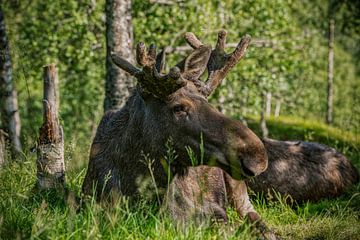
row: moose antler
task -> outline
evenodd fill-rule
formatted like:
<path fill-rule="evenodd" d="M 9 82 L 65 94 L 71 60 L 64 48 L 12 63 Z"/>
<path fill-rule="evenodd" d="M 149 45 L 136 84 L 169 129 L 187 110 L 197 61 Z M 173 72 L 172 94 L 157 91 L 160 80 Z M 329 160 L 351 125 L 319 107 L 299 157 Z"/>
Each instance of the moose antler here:
<path fill-rule="evenodd" d="M 212 50 L 210 58 L 207 65 L 208 71 L 208 77 L 205 83 L 200 82 L 196 82 L 198 86 L 200 92 L 207 97 L 216 89 L 227 74 L 243 57 L 247 48 L 250 44 L 251 38 L 249 35 L 245 35 L 240 41 L 235 50 L 231 54 L 226 54 L 224 50 L 226 41 L 226 37 L 227 33 L 225 30 L 219 30 L 218 37 L 215 49 Z M 200 48 L 203 44 L 193 33 L 189 32 L 184 35 L 185 39 L 190 46 L 195 49 Z"/>
<path fill-rule="evenodd" d="M 144 43 L 140 42 L 137 46 L 136 51 L 136 59 L 139 65 L 142 66 L 142 70 L 136 67 L 123 58 L 115 54 L 112 54 L 112 59 L 115 64 L 122 69 L 138 79 L 138 84 L 140 89 L 142 93 L 150 93 L 156 97 L 164 99 L 165 98 L 180 88 L 186 85 L 186 81 L 181 77 L 180 70 L 178 67 L 171 68 L 168 74 L 162 74 L 161 70 L 164 60 L 164 51 L 160 52 L 160 54 L 156 55 L 156 46 L 153 44 L 151 44 L 148 51 L 146 51 L 146 47 Z"/>

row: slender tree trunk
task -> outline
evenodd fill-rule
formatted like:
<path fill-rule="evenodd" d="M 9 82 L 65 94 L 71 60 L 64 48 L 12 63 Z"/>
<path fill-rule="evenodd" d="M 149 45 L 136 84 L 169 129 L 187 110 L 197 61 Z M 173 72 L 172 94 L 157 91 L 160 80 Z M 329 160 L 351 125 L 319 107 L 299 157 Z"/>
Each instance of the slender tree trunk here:
<path fill-rule="evenodd" d="M 222 112 L 220 113 L 226 114 L 226 109 L 222 106 L 224 106 L 225 99 L 224 95 L 220 94 L 220 95 L 217 101 L 218 101 L 218 106 L 217 104 L 218 108 L 217 106 L 218 111 Z"/>
<path fill-rule="evenodd" d="M 262 94 L 262 95 L 261 113 L 260 114 L 260 128 L 262 133 L 262 137 L 265 138 L 269 137 L 268 136 L 268 128 L 267 128 L 265 115 L 266 109 L 266 95 L 267 95 L 264 91 Z"/>
<path fill-rule="evenodd" d="M 277 99 L 276 102 L 274 115 L 275 117 L 279 117 L 280 116 L 281 106 L 281 99 Z"/>
<path fill-rule="evenodd" d="M 334 26 L 335 24 L 334 19 L 330 18 L 329 21 L 329 32 L 328 53 L 328 74 L 327 81 L 328 79 L 327 94 L 327 106 L 326 123 L 330 125 L 333 121 L 333 73 L 334 53 Z"/>
<path fill-rule="evenodd" d="M 272 96 L 271 92 L 267 92 L 266 95 L 266 116 L 269 117 L 270 117 L 271 113 L 271 102 Z"/>
<path fill-rule="evenodd" d="M 131 0 L 106 0 L 106 45 L 107 49 L 106 64 L 106 82 L 105 87 L 106 91 L 104 103 L 104 110 L 106 111 L 112 109 L 118 109 L 122 107 L 126 101 L 129 94 L 130 90 L 134 85 L 133 78 L 127 73 L 114 65 L 111 59 L 111 53 L 115 52 L 127 60 L 132 62 L 134 58 L 132 50 L 133 34 L 131 19 Z"/>
<path fill-rule="evenodd" d="M 22 148 L 20 138 L 20 132 L 21 126 L 20 121 L 20 117 L 18 109 L 17 93 L 13 84 L 12 72 L 12 68 L 9 48 L 9 44 L 6 33 L 6 29 L 4 20 L 4 16 L 1 7 L 0 10 L 0 94 L 0 111 L 2 128 L 7 134 L 6 141 L 10 143 L 11 149 L 11 154 L 13 159 L 22 152 Z"/>
<path fill-rule="evenodd" d="M 6 133 L 0 129 L 0 170 L 4 164 L 6 160 L 6 147 L 5 149 L 6 144 L 5 137 Z"/>
<path fill-rule="evenodd" d="M 52 188 L 63 187 L 65 183 L 64 145 L 63 130 L 58 120 L 59 96 L 57 91 L 58 81 L 57 70 L 55 64 L 44 66 L 44 96 L 43 105 L 44 111 L 43 120 L 43 124 L 40 129 L 40 135 L 38 140 L 37 157 L 37 185 L 39 189 L 48 189 Z"/>
<path fill-rule="evenodd" d="M 221 26 L 223 29 L 226 25 L 225 13 L 224 4 L 226 4 L 222 1 L 219 1 L 218 6 L 218 14 L 220 21 Z"/>

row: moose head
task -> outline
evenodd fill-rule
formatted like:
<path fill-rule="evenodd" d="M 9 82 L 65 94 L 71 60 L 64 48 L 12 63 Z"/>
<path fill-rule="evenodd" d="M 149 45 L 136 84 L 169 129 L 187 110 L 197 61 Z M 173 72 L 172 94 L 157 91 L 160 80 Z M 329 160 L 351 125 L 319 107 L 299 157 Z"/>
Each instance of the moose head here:
<path fill-rule="evenodd" d="M 151 158 L 157 159 L 164 155 L 166 151 L 165 145 L 169 138 L 173 138 L 173 146 L 176 151 L 177 157 L 173 163 L 175 174 L 188 166 L 192 166 L 185 147 L 190 147 L 199 157 L 201 145 L 200 136 L 202 136 L 204 160 L 202 164 L 218 166 L 236 179 L 241 179 L 258 175 L 267 169 L 267 155 L 263 143 L 253 132 L 239 121 L 228 118 L 208 103 L 207 98 L 220 84 L 227 74 L 242 58 L 250 42 L 249 35 L 243 37 L 234 51 L 230 54 L 225 53 L 226 32 L 222 29 L 219 33 L 215 49 L 201 43 L 194 34 L 190 33 L 185 34 L 185 39 L 194 50 L 166 74 L 163 73 L 165 50 L 157 54 L 155 45 L 151 45 L 148 50 L 143 43 L 138 43 L 136 51 L 136 59 L 141 68 L 136 67 L 121 57 L 113 54 L 113 62 L 122 69 L 137 78 L 138 83 L 136 88 L 124 107 L 118 111 L 107 113 L 100 124 L 92 146 L 88 171 L 83 187 L 85 191 L 92 188 L 92 183 L 97 182 L 97 189 L 103 189 L 104 180 L 106 173 L 111 175 L 105 187 L 117 188 L 124 194 L 131 195 L 136 192 L 135 187 L 140 177 L 146 170 L 141 162 L 141 152 L 149 154 Z M 156 159 L 153 164 L 154 173 L 157 183 L 161 185 L 164 176 L 162 166 Z M 199 79 L 207 69 L 208 73 L 207 81 L 203 82 Z"/>

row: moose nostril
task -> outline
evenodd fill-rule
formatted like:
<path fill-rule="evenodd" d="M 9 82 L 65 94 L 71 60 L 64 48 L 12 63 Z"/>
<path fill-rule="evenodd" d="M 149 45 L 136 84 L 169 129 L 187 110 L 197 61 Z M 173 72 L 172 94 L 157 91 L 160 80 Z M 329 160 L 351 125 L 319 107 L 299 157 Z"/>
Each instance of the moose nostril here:
<path fill-rule="evenodd" d="M 253 177 L 257 174 L 255 173 L 246 166 L 246 163 L 245 165 L 243 160 L 242 162 L 242 170 L 245 175 L 249 177 Z"/>

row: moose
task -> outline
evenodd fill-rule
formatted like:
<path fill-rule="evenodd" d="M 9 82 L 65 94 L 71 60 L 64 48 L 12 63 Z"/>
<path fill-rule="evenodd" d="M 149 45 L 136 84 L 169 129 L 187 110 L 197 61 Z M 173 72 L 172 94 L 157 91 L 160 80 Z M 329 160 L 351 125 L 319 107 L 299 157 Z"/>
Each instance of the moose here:
<path fill-rule="evenodd" d="M 266 172 L 267 168 L 280 171 L 284 161 L 290 169 L 293 162 L 298 162 L 295 171 L 302 172 L 313 153 L 324 159 L 323 163 L 315 163 L 312 165 L 316 173 L 332 168 L 338 171 L 350 172 L 350 176 L 356 176 L 357 172 L 345 157 L 336 154 L 328 155 L 329 149 L 318 147 L 321 151 L 314 151 L 310 148 L 303 147 L 304 143 L 299 144 L 298 149 L 288 142 L 277 143 L 266 139 L 261 140 L 248 128 L 239 121 L 228 118 L 208 103 L 207 98 L 221 83 L 227 74 L 243 57 L 250 42 L 250 37 L 245 35 L 231 54 L 225 53 L 226 31 L 220 30 L 215 49 L 203 44 L 191 33 L 185 34 L 185 39 L 194 49 L 187 57 L 170 69 L 168 74 L 163 73 L 165 51 L 156 54 L 156 45 L 150 45 L 148 51 L 143 43 L 138 44 L 136 50 L 136 59 L 142 69 L 136 67 L 116 54 L 113 55 L 113 60 L 116 65 L 137 78 L 138 84 L 124 106 L 121 110 L 107 112 L 101 121 L 91 147 L 89 164 L 82 191 L 86 195 L 94 195 L 100 200 L 114 193 L 135 198 L 141 196 L 141 189 L 153 178 L 158 189 L 169 189 L 166 199 L 171 213 L 182 214 L 176 208 L 182 199 L 172 193 L 190 188 L 197 192 L 194 176 L 206 177 L 207 189 L 198 192 L 209 192 L 209 198 L 206 205 L 211 206 L 203 214 L 227 221 L 226 214 L 223 210 L 226 202 L 232 203 L 242 217 L 246 217 L 258 227 L 264 236 L 271 239 L 275 237 L 261 221 L 260 217 L 252 207 L 247 194 L 245 180 L 251 178 L 250 184 Z M 166 144 L 170 138 L 174 140 L 173 148 L 176 152 L 176 158 L 171 164 L 171 171 L 174 179 L 168 187 L 168 177 L 161 161 L 166 154 Z M 200 157 L 200 148 L 199 137 L 203 136 L 203 150 L 204 160 L 201 167 L 193 167 L 185 147 L 191 148 Z M 344 182 L 335 186 L 334 193 L 339 194 L 355 180 L 344 180 L 344 176 L 340 174 L 338 178 L 326 179 L 325 185 L 332 181 Z M 259 178 L 258 190 L 265 189 L 266 179 L 274 179 L 272 183 L 276 182 L 277 176 L 268 171 L 266 178 Z M 331 165 L 326 158 L 333 155 L 338 161 Z M 207 80 L 203 82 L 200 78 L 207 68 L 208 74 Z M 143 159 L 152 159 L 150 170 Z M 316 169 L 317 164 L 323 164 L 328 167 Z M 289 178 L 289 189 L 293 182 Z M 300 196 L 311 198 L 310 194 Z M 298 190 L 307 192 L 307 188 Z M 196 198 L 187 198 L 193 202 Z M 274 184 L 275 191 L 279 186 Z M 306 173 L 312 174 L 311 170 Z"/>
<path fill-rule="evenodd" d="M 225 31 L 219 33 L 219 41 L 214 52 L 209 45 L 201 45 L 193 51 L 183 60 L 170 69 L 168 74 L 162 74 L 163 52 L 157 55 L 155 45 L 151 45 L 148 51 L 143 43 L 138 43 L 136 51 L 136 60 L 143 69 L 139 69 L 120 57 L 115 55 L 114 62 L 121 68 L 138 79 L 138 85 L 122 109 L 106 113 L 100 123 L 91 147 L 89 165 L 83 185 L 83 193 L 90 195 L 95 194 L 98 198 L 113 192 L 118 192 L 125 196 L 136 197 L 139 193 L 139 187 L 149 177 L 148 168 L 143 162 L 144 154 L 148 154 L 148 158 L 155 159 L 152 165 L 155 182 L 159 188 L 166 188 L 167 178 L 159 158 L 166 154 L 166 144 L 169 138 L 174 139 L 174 149 L 178 157 L 172 164 L 173 175 L 186 173 L 186 167 L 191 166 L 185 145 L 196 151 L 200 149 L 199 139 L 202 134 L 204 141 L 204 165 L 218 166 L 235 179 L 239 179 L 258 175 L 266 169 L 268 161 L 266 150 L 260 139 L 248 128 L 239 121 L 230 119 L 218 111 L 208 103 L 207 97 L 219 84 L 226 75 L 244 55 L 250 41 L 250 36 L 243 37 L 234 52 L 228 56 L 224 51 L 225 41 Z M 199 79 L 208 67 L 208 79 L 204 85 Z"/>
<path fill-rule="evenodd" d="M 337 197 L 353 185 L 359 182 L 359 174 L 357 170 L 345 156 L 334 149 L 328 146 L 314 142 L 296 141 L 281 141 L 270 139 L 263 139 L 262 141 L 267 151 L 269 164 L 267 170 L 255 178 L 247 179 L 246 182 L 250 189 L 258 193 L 272 194 L 274 192 L 280 193 L 284 197 L 290 196 L 287 202 L 295 202 L 300 203 L 308 201 L 318 201 L 322 199 Z"/>
<path fill-rule="evenodd" d="M 268 169 L 258 176 L 246 179 L 246 183 L 253 191 L 267 193 L 275 191 L 299 203 L 305 201 L 315 201 L 325 198 L 336 197 L 348 188 L 359 181 L 359 175 L 356 169 L 346 157 L 332 148 L 318 143 L 299 141 L 279 141 L 267 138 L 262 140 L 268 154 Z M 251 222 L 255 223 L 256 227 L 266 239 L 276 238 L 273 234 L 259 218 L 259 215 L 255 212 L 247 194 L 246 187 L 243 181 L 237 181 L 230 177 L 227 173 L 216 167 L 201 166 L 189 168 L 187 175 L 176 175 L 168 189 L 163 209 L 179 224 L 183 224 L 189 221 L 200 222 L 210 218 L 227 222 L 226 206 L 229 202 L 242 217 L 247 216 Z M 186 40 L 198 43 L 194 44 L 190 43 L 190 46 L 203 45 L 192 33 L 187 33 Z"/>
<path fill-rule="evenodd" d="M 166 144 L 169 138 L 175 139 L 173 146 L 177 156 L 171 167 L 174 176 L 187 174 L 188 170 L 192 165 L 184 146 L 188 146 L 198 154 L 200 148 L 199 137 L 203 135 L 204 157 L 204 165 L 217 166 L 233 178 L 238 180 L 258 175 L 266 170 L 268 161 L 266 150 L 260 139 L 248 128 L 239 121 L 230 119 L 218 111 L 208 103 L 207 96 L 216 89 L 226 75 L 244 55 L 250 41 L 250 36 L 244 36 L 232 54 L 228 55 L 224 52 L 226 32 L 221 30 L 216 50 L 212 50 L 210 46 L 206 45 L 199 46 L 174 67 L 170 69 L 168 74 L 162 74 L 163 58 L 163 52 L 156 54 L 156 45 L 151 45 L 147 51 L 143 43 L 138 44 L 136 50 L 136 60 L 143 69 L 139 69 L 117 55 L 112 58 L 119 67 L 137 78 L 138 83 L 136 88 L 124 107 L 120 110 L 107 112 L 101 121 L 91 147 L 89 164 L 83 185 L 83 194 L 88 195 L 95 195 L 101 200 L 113 192 L 134 198 L 140 196 L 140 190 L 149 178 L 153 175 L 158 188 L 166 189 L 168 180 L 160 160 L 166 153 Z M 151 173 L 143 162 L 144 157 L 154 159 Z M 199 79 L 207 67 L 208 73 L 208 80 L 203 84 Z"/>

